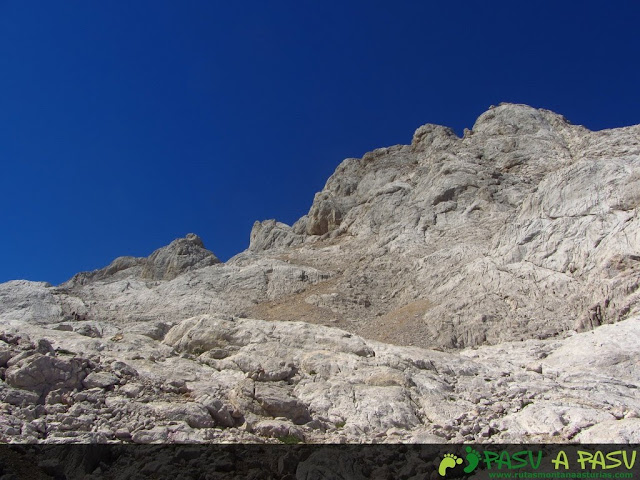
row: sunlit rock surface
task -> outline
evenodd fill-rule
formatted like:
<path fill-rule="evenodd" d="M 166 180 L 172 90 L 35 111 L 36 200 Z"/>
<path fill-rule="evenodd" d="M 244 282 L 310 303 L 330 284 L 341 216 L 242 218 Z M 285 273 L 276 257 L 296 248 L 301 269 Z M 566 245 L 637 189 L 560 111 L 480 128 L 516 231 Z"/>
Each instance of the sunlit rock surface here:
<path fill-rule="evenodd" d="M 640 362 L 640 233 L 637 210 L 640 199 L 640 126 L 592 132 L 552 112 L 507 103 L 484 112 L 462 139 L 445 127 L 427 124 L 416 131 L 411 144 L 373 150 L 361 159 L 345 159 L 315 198 L 309 213 L 291 226 L 270 219 L 253 225 L 249 248 L 224 264 L 192 233 L 143 258 L 120 257 L 101 270 L 80 273 L 60 286 L 16 280 L 0 286 L 0 442 L 76 442 L 277 442 L 284 438 L 307 442 L 457 442 L 640 441 L 639 366 Z"/>

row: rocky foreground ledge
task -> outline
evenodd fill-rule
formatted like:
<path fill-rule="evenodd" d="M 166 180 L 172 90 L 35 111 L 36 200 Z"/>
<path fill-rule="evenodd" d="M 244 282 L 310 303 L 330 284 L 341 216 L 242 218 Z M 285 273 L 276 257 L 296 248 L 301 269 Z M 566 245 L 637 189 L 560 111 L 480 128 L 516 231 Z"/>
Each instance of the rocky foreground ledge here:
<path fill-rule="evenodd" d="M 170 327 L 164 323 L 144 322 L 119 332 L 110 325 L 93 325 L 104 333 L 97 337 L 67 330 L 64 323 L 38 326 L 11 321 L 0 336 L 0 441 L 38 443 L 133 443 L 306 442 L 341 443 L 436 442 L 636 442 L 640 437 L 640 317 L 584 333 L 569 332 L 564 339 L 516 341 L 449 353 L 412 347 L 399 347 L 363 339 L 339 329 L 297 322 L 273 322 L 201 314 Z"/>

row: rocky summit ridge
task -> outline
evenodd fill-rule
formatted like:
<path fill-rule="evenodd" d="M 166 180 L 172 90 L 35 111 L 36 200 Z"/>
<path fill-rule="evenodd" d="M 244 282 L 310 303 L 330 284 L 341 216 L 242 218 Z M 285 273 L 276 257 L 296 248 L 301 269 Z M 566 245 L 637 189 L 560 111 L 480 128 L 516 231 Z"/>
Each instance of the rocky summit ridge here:
<path fill-rule="evenodd" d="M 222 264 L 193 233 L 143 258 L 120 257 L 103 269 L 78 274 L 60 286 L 17 280 L 0 285 L 0 442 L 268 442 L 291 438 L 308 442 L 582 441 L 640 441 L 640 302 L 640 221 L 640 125 L 593 132 L 555 113 L 522 105 L 502 104 L 483 113 L 461 139 L 447 127 L 428 124 L 417 129 L 410 144 L 378 149 L 340 164 L 306 214 L 291 226 L 272 220 L 254 223 L 248 249 Z"/>

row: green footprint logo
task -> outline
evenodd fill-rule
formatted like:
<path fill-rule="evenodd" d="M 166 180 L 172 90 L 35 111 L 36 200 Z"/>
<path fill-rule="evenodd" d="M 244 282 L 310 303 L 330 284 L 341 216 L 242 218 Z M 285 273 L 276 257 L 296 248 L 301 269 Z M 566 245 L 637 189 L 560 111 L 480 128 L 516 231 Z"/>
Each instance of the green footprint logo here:
<path fill-rule="evenodd" d="M 464 469 L 464 473 L 470 473 L 474 471 L 477 467 L 480 461 L 480 455 L 478 451 L 469 446 L 465 449 L 467 453 L 466 458 L 468 465 Z"/>
<path fill-rule="evenodd" d="M 462 458 L 457 457 L 456 455 L 450 454 L 445 454 L 444 457 L 440 463 L 438 470 L 439 475 L 444 477 L 448 469 L 460 464 L 463 462 Z"/>
<path fill-rule="evenodd" d="M 438 472 L 440 476 L 445 477 L 448 469 L 452 468 L 463 463 L 463 459 L 453 454 L 445 454 L 439 465 Z M 467 453 L 465 457 L 467 461 L 468 465 L 464 468 L 464 472 L 468 474 L 474 471 L 478 466 L 481 458 L 479 452 L 468 445 L 465 449 Z"/>

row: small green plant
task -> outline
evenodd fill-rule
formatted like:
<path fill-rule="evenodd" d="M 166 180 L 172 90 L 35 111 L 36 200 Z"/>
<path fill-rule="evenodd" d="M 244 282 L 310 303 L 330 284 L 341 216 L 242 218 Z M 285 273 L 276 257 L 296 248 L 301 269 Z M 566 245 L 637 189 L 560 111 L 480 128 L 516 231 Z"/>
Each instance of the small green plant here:
<path fill-rule="evenodd" d="M 58 348 L 57 350 L 56 348 L 56 353 L 62 355 L 71 355 L 75 356 L 75 353 L 71 351 L 62 348 Z"/>
<path fill-rule="evenodd" d="M 342 428 L 346 425 L 346 421 L 340 421 L 335 424 L 336 428 L 342 429 L 340 428 Z"/>
<path fill-rule="evenodd" d="M 195 356 L 199 356 L 206 352 L 207 350 L 202 346 L 196 346 L 196 347 L 192 349 L 191 353 Z"/>
<path fill-rule="evenodd" d="M 282 436 L 276 438 L 283 443 L 288 445 L 297 444 L 301 442 L 301 440 L 297 437 L 293 435 L 286 435 Z"/>

